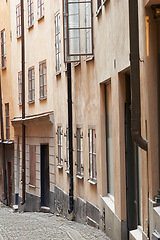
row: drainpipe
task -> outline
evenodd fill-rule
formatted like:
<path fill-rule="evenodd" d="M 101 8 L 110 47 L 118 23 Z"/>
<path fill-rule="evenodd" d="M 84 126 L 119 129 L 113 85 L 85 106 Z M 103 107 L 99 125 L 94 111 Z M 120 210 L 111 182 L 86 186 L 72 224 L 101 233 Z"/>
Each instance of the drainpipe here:
<path fill-rule="evenodd" d="M 3 200 L 6 205 L 7 203 L 7 186 L 6 182 L 7 184 L 6 172 L 6 168 L 5 153 L 4 135 L 3 119 L 2 103 L 2 97 L 1 82 L 1 75 L 0 78 L 0 109 L 1 125 L 1 132 L 2 148 L 2 152 L 3 168 L 3 192 L 4 190 L 3 195 Z"/>
<path fill-rule="evenodd" d="M 139 63 L 140 59 L 139 54 L 139 40 L 138 19 L 138 4 L 137 0 L 129 0 L 129 19 L 130 39 L 130 53 L 131 73 L 131 132 L 133 141 L 141 148 L 146 151 L 148 150 L 148 144 L 147 140 L 143 139 L 141 135 L 141 124 L 140 117 L 141 119 L 140 102 L 140 70 Z"/>
<path fill-rule="evenodd" d="M 25 202 L 25 128 L 24 121 L 23 121 L 25 118 L 25 48 L 24 31 L 24 5 L 23 0 L 21 0 L 21 34 L 22 52 L 22 200 L 21 204 L 22 206 Z"/>
<path fill-rule="evenodd" d="M 67 63 L 67 73 L 68 91 L 68 123 L 69 141 L 69 209 L 68 211 L 70 215 L 73 212 L 74 208 L 73 190 L 73 146 L 72 129 L 72 93 L 71 76 L 71 63 Z"/>

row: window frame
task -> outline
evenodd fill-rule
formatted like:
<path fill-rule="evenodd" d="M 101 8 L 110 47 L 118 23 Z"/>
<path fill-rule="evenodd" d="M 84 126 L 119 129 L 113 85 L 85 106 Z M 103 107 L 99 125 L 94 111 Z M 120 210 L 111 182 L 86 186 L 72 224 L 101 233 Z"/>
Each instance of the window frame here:
<path fill-rule="evenodd" d="M 34 25 L 34 4 L 33 0 L 28 0 L 28 28 L 32 28 Z"/>
<path fill-rule="evenodd" d="M 18 97 L 19 105 L 22 105 L 22 71 L 18 72 Z"/>
<path fill-rule="evenodd" d="M 95 127 L 89 127 L 88 133 L 89 141 L 89 180 L 87 180 L 91 183 L 96 184 L 97 182 L 97 168 L 96 151 L 96 131 Z"/>
<path fill-rule="evenodd" d="M 98 16 L 102 9 L 102 0 L 97 0 L 97 7 L 96 16 Z"/>
<path fill-rule="evenodd" d="M 44 0 L 37 0 L 37 13 L 38 21 L 42 19 L 44 16 Z"/>
<path fill-rule="evenodd" d="M 16 7 L 16 33 L 17 39 L 21 37 L 21 3 L 19 3 Z"/>
<path fill-rule="evenodd" d="M 9 108 L 9 103 L 5 103 L 5 108 L 6 122 L 6 140 L 10 140 L 10 123 Z"/>
<path fill-rule="evenodd" d="M 77 153 L 77 160 L 76 164 L 77 168 L 77 175 L 75 176 L 79 177 L 79 175 L 82 179 L 84 175 L 84 171 L 83 156 L 83 132 L 81 127 L 77 127 L 76 136 Z"/>
<path fill-rule="evenodd" d="M 55 16 L 55 45 L 56 61 L 56 67 L 55 65 L 56 71 L 56 75 L 60 74 L 61 70 L 61 43 L 60 28 L 60 12 L 57 12 Z"/>
<path fill-rule="evenodd" d="M 62 126 L 58 126 L 57 129 L 57 141 L 58 153 L 57 157 L 58 161 L 58 168 L 63 168 L 63 133 Z"/>
<path fill-rule="evenodd" d="M 33 65 L 32 68 L 31 66 L 28 70 L 28 103 L 31 104 L 29 103 L 34 103 L 35 101 L 35 69 Z M 31 74 L 31 79 L 30 76 L 30 72 Z M 31 85 L 31 89 L 30 87 Z"/>
<path fill-rule="evenodd" d="M 43 62 L 42 60 L 39 64 L 39 100 L 43 100 L 47 99 L 47 63 L 45 59 Z M 42 65 L 42 71 L 41 73 L 40 69 Z M 41 96 L 41 90 L 42 88 L 42 93 L 43 93 Z"/>
<path fill-rule="evenodd" d="M 4 28 L 1 32 L 1 58 L 2 70 L 5 69 L 6 69 L 6 35 L 5 30 Z"/>

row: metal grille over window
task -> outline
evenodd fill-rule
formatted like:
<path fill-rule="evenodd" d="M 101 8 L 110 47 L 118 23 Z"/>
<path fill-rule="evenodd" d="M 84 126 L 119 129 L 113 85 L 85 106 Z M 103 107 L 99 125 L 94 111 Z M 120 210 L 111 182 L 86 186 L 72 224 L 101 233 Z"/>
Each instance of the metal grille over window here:
<path fill-rule="evenodd" d="M 16 7 L 16 24 L 17 34 L 17 38 L 21 37 L 21 6 L 19 3 Z"/>
<path fill-rule="evenodd" d="M 39 72 L 40 88 L 40 100 L 46 99 L 47 97 L 47 70 L 46 61 L 44 61 L 40 63 L 39 66 Z"/>
<path fill-rule="evenodd" d="M 57 156 L 58 160 L 58 165 L 61 166 L 62 166 L 63 162 L 62 149 L 62 135 L 63 137 L 62 128 L 61 126 L 58 126 L 57 130 L 58 140 L 58 158 Z"/>
<path fill-rule="evenodd" d="M 5 34 L 5 30 L 2 30 L 1 33 L 1 57 L 2 69 L 6 68 L 6 43 Z"/>
<path fill-rule="evenodd" d="M 92 0 L 85 0 L 87 1 L 82 0 L 76 1 L 70 0 L 66 0 L 67 2 L 67 39 L 68 37 L 67 55 L 72 56 L 89 55 L 93 55 L 93 28 L 92 9 Z"/>
<path fill-rule="evenodd" d="M 33 4 L 33 0 L 28 0 L 28 26 L 29 28 L 33 26 L 34 22 L 34 13 Z"/>
<path fill-rule="evenodd" d="M 18 75 L 18 82 L 19 96 L 19 105 L 22 105 L 22 72 L 19 72 Z"/>
<path fill-rule="evenodd" d="M 10 138 L 10 124 L 9 111 L 9 103 L 6 103 L 5 106 L 6 122 L 6 139 L 9 140 Z"/>
<path fill-rule="evenodd" d="M 58 13 L 55 17 L 55 39 L 56 55 L 56 71 L 57 73 L 61 71 L 61 48 L 60 33 L 60 13 Z"/>
<path fill-rule="evenodd" d="M 79 176 L 83 176 L 83 169 L 84 171 L 83 164 L 83 135 L 82 130 L 81 128 L 77 128 L 77 173 Z"/>
<path fill-rule="evenodd" d="M 96 161 L 96 130 L 94 129 L 89 129 L 89 176 L 90 180 L 96 181 L 97 177 Z"/>
<path fill-rule="evenodd" d="M 40 20 L 43 16 L 44 18 L 44 0 L 37 0 L 38 10 L 38 20 Z"/>
<path fill-rule="evenodd" d="M 29 90 L 29 102 L 34 102 L 35 100 L 35 72 L 34 67 L 30 67 L 32 68 L 29 68 L 28 72 L 28 76 Z"/>

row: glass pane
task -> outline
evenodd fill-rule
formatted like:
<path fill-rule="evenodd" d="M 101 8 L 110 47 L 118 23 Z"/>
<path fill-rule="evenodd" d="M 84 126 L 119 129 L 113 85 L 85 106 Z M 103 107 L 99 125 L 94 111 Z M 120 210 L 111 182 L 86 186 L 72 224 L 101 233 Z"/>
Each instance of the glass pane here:
<path fill-rule="evenodd" d="M 114 172 L 113 155 L 113 148 L 112 131 L 112 97 L 111 88 L 111 84 L 107 84 L 109 85 L 106 85 L 106 106 L 107 124 L 107 158 L 107 163 L 108 171 L 107 169 L 108 177 L 108 188 L 109 186 L 108 193 L 114 195 Z"/>
<path fill-rule="evenodd" d="M 83 1 L 70 1 L 68 0 L 68 39 L 69 43 L 68 54 L 69 56 L 78 55 L 92 55 L 93 53 L 92 40 L 92 10 L 91 1 L 87 2 Z"/>

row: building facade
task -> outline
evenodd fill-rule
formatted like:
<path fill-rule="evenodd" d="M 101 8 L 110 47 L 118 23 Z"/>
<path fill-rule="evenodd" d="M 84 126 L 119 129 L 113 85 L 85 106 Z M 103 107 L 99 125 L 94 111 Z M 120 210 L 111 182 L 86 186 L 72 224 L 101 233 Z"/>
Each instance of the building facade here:
<path fill-rule="evenodd" d="M 112 240 L 137 239 L 157 239 L 160 232 L 159 219 L 158 195 L 159 183 L 159 145 L 160 141 L 159 124 L 159 22 L 160 0 L 138 0 L 138 39 L 139 55 L 134 56 L 131 47 L 131 12 L 129 7 L 130 1 L 121 0 L 121 1 L 98 0 L 92 2 L 92 13 L 88 19 L 88 2 L 85 3 L 85 11 L 81 12 L 86 20 L 92 18 L 93 40 L 93 55 L 75 57 L 71 65 L 72 93 L 73 166 L 74 220 L 103 229 Z M 6 39 L 12 43 L 7 48 L 10 55 L 7 65 L 11 64 L 10 71 L 2 69 L 2 84 L 3 104 L 10 102 L 7 96 L 12 96 L 11 108 L 14 113 L 10 117 L 14 132 L 14 149 L 14 167 L 13 184 L 14 200 L 12 204 L 18 205 L 20 210 L 31 211 L 37 211 L 44 210 L 58 213 L 70 218 L 68 211 L 70 200 L 70 187 L 68 103 L 67 66 L 64 62 L 66 32 L 62 31 L 65 25 L 63 1 L 36 1 L 32 0 L 24 1 L 25 68 L 25 118 L 22 120 L 22 85 L 21 52 L 21 0 L 13 0 L 2 3 L 10 7 L 10 30 L 8 21 Z M 132 141 L 133 91 L 133 81 L 132 62 L 138 62 L 140 81 L 140 100 L 139 105 L 141 109 L 140 124 L 142 137 L 147 140 L 147 152 L 140 148 Z M 26 182 L 26 203 L 21 206 L 22 194 L 22 122 L 25 126 L 26 132 L 25 140 Z M 89 34 L 86 30 L 83 40 L 86 44 L 85 54 L 89 53 L 90 47 Z M 78 18 L 80 10 L 72 9 L 75 26 Z M 12 88 L 3 85 L 6 71 Z M 1 26 L 1 50 L 4 44 L 3 29 L 7 26 Z M 71 50 L 78 51 L 73 43 Z M 1 59 L 5 62 L 4 52 Z"/>
<path fill-rule="evenodd" d="M 14 140 L 14 130 L 12 126 L 10 121 L 14 116 L 13 95 L 12 97 L 13 87 L 11 77 L 11 45 L 10 24 L 10 1 L 2 1 L 0 4 L 0 22 L 1 42 L 1 46 L 0 50 L 1 60 L 0 83 L 1 87 L 0 86 L 1 91 L 0 96 L 1 128 L 0 133 L 1 131 L 0 155 L 0 200 L 4 202 L 8 205 L 12 205 L 14 194 L 14 184 L 12 181 L 13 177 L 14 159 L 14 145 L 13 147 Z M 12 195 L 13 192 L 13 197 Z"/>

